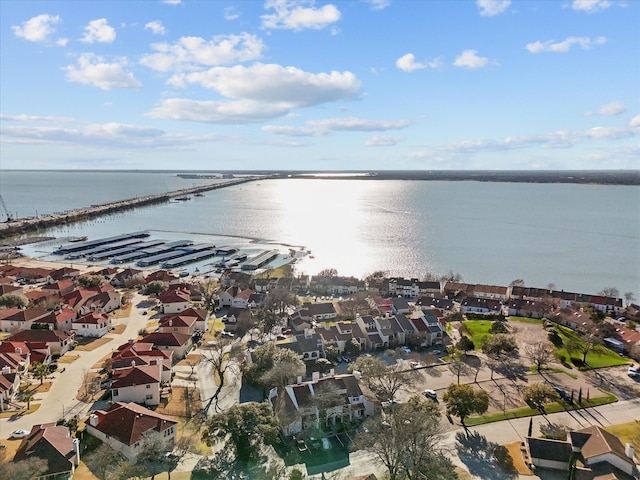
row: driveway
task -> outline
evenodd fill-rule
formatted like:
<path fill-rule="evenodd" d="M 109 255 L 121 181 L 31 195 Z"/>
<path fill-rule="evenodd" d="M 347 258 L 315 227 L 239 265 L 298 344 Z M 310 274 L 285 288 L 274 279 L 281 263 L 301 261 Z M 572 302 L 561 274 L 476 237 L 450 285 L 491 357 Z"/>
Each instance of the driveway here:
<path fill-rule="evenodd" d="M 77 394 L 83 383 L 84 375 L 99 361 L 129 339 L 138 337 L 138 331 L 147 325 L 149 317 L 142 315 L 144 308 L 137 307 L 138 303 L 146 301 L 146 296 L 135 293 L 131 301 L 131 312 L 128 318 L 122 318 L 118 321 L 127 325 L 125 330 L 120 334 L 106 334 L 112 340 L 92 351 L 73 351 L 73 355 L 79 355 L 78 359 L 69 364 L 60 364 L 66 371 L 53 374 L 52 386 L 48 393 L 38 394 L 32 403 L 40 403 L 39 409 L 28 415 L 0 419 L 0 438 L 7 438 L 10 432 L 17 429 L 31 430 L 32 425 L 55 421 L 61 418 L 77 415 L 81 417 L 88 414 L 93 405 L 76 400 Z"/>

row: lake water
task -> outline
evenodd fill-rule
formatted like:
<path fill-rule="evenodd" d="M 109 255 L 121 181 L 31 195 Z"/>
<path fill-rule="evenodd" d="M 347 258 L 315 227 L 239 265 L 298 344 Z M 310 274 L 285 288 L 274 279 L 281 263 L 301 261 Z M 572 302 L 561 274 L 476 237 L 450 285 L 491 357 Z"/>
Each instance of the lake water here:
<path fill-rule="evenodd" d="M 530 286 L 544 287 L 551 283 L 564 290 L 594 293 L 611 286 L 640 295 L 640 186 L 372 180 L 283 179 L 259 181 L 209 192 L 185 202 L 175 202 L 140 209 L 48 231 L 54 236 L 87 235 L 90 239 L 144 229 L 150 230 L 154 238 L 211 240 L 219 244 L 231 244 L 258 251 L 275 245 L 286 251 L 289 246 L 311 250 L 311 254 L 297 264 L 297 272 L 314 274 L 326 267 L 336 268 L 339 274 L 363 277 L 377 270 L 386 270 L 392 275 L 421 277 L 426 273 L 460 272 L 467 282 L 505 285 L 520 277 Z M 176 178 L 175 173 L 71 172 L 1 172 L 0 191 L 10 211 L 46 213 L 192 186 L 211 181 Z M 33 246 L 26 253 L 42 256 L 48 253 L 43 246 Z"/>

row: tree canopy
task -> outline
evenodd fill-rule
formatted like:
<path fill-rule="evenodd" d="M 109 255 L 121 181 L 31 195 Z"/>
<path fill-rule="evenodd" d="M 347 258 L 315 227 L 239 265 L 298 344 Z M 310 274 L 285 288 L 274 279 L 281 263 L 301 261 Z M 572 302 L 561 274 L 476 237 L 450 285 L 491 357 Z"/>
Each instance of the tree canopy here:
<path fill-rule="evenodd" d="M 558 400 L 559 396 L 553 388 L 548 383 L 535 383 L 525 387 L 523 390 L 523 400 L 533 408 L 535 408 L 542 412 L 544 411 L 544 405 L 548 402 Z"/>
<path fill-rule="evenodd" d="M 452 465 L 443 456 L 440 449 L 443 431 L 437 406 L 421 396 L 414 396 L 405 404 L 396 405 L 385 417 L 384 422 L 378 417 L 371 417 L 365 422 L 364 427 L 355 437 L 352 448 L 367 451 L 389 471 L 389 480 L 412 479 L 440 479 L 445 480 L 457 478 Z"/>
<path fill-rule="evenodd" d="M 278 423 L 269 406 L 265 403 L 250 402 L 233 406 L 225 412 L 214 415 L 207 423 L 207 427 L 203 435 L 203 439 L 208 445 L 212 445 L 216 440 L 224 440 L 226 447 L 233 450 L 237 461 L 244 464 L 249 464 L 252 458 L 257 459 L 260 448 L 263 444 L 274 445 L 279 441 L 278 433 L 279 429 Z"/>
<path fill-rule="evenodd" d="M 105 281 L 104 277 L 100 275 L 81 275 L 78 279 L 79 285 L 84 288 L 95 288 L 99 287 L 103 285 Z"/>
<path fill-rule="evenodd" d="M 459 417 L 462 424 L 466 429 L 465 420 L 469 415 L 476 414 L 481 415 L 487 411 L 489 404 L 489 398 L 487 393 L 481 389 L 475 389 L 471 386 L 466 384 L 459 385 L 451 384 L 443 396 L 443 399 L 447 406 L 447 413 Z"/>
<path fill-rule="evenodd" d="M 376 395 L 381 400 L 385 401 L 393 399 L 395 395 L 402 387 L 414 384 L 413 371 L 408 371 L 398 363 L 387 366 L 385 362 L 376 357 L 371 357 L 361 356 L 349 366 L 349 372 L 359 371 L 361 374 L 361 379 Z"/>
<path fill-rule="evenodd" d="M 496 334 L 486 340 L 482 346 L 482 351 L 489 356 L 496 358 L 508 354 L 513 354 L 517 352 L 517 345 L 514 339 L 509 334 Z"/>
<path fill-rule="evenodd" d="M 7 308 L 25 308 L 28 304 L 28 299 L 21 295 L 9 293 L 0 296 L 0 306 L 3 306 Z"/>

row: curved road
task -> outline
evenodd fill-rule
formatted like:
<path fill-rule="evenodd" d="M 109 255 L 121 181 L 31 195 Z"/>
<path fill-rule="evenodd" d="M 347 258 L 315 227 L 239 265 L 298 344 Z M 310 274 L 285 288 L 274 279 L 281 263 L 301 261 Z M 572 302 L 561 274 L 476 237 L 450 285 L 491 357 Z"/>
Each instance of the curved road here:
<path fill-rule="evenodd" d="M 139 303 L 146 301 L 146 297 L 136 293 L 131 300 L 131 312 L 129 317 L 118 319 L 120 323 L 125 323 L 128 327 L 120 334 L 106 334 L 112 340 L 92 351 L 79 351 L 75 350 L 71 353 L 80 357 L 70 364 L 59 364 L 65 369 L 64 373 L 59 371 L 53 374 L 52 386 L 48 392 L 36 394 L 32 403 L 40 403 L 38 410 L 28 415 L 0 419 L 0 438 L 8 438 L 11 431 L 18 429 L 30 430 L 33 425 L 56 421 L 64 416 L 68 418 L 74 415 L 83 416 L 89 412 L 93 404 L 81 402 L 75 398 L 82 385 L 85 373 L 96 363 L 123 343 L 127 342 L 129 338 L 137 338 L 139 330 L 147 325 L 149 317 L 141 315 L 145 308 L 138 308 Z"/>

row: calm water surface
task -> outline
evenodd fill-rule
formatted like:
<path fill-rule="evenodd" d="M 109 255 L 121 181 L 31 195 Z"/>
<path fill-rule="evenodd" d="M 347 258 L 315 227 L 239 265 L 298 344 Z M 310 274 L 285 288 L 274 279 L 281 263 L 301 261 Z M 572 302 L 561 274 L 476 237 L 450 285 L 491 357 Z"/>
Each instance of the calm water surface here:
<path fill-rule="evenodd" d="M 461 273 L 466 281 L 505 285 L 515 278 L 523 278 L 527 285 L 543 287 L 551 283 L 566 290 L 595 293 L 605 287 L 615 286 L 623 293 L 630 290 L 640 297 L 640 187 L 590 185 L 412 181 L 289 179 L 285 180 L 264 180 L 209 192 L 203 197 L 141 209 L 49 231 L 55 236 L 86 235 L 92 238 L 143 229 L 151 230 L 155 238 L 173 239 L 198 234 L 205 238 L 258 250 L 268 248 L 267 243 L 308 248 L 312 255 L 298 264 L 297 271 L 312 274 L 329 267 L 336 268 L 339 274 L 362 277 L 376 270 L 385 270 L 394 275 L 422 277 L 426 272 L 445 273 L 451 270 Z M 173 173 L 79 173 L 57 172 L 44 183 L 23 180 L 21 198 L 2 180 L 4 201 L 29 197 L 31 206 L 47 204 L 54 211 L 192 186 L 195 181 L 178 179 Z M 55 201 L 46 199 L 45 191 L 53 186 L 59 194 Z M 94 189 L 85 188 L 88 181 L 102 186 Z M 74 193 L 74 185 L 84 185 Z"/>

